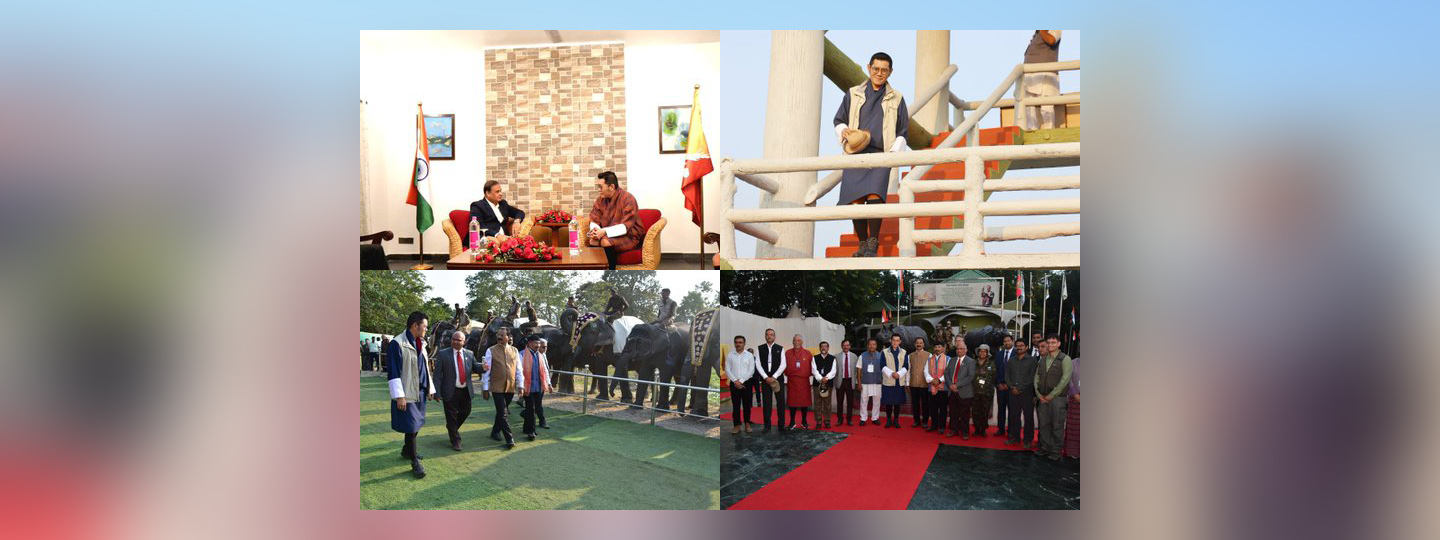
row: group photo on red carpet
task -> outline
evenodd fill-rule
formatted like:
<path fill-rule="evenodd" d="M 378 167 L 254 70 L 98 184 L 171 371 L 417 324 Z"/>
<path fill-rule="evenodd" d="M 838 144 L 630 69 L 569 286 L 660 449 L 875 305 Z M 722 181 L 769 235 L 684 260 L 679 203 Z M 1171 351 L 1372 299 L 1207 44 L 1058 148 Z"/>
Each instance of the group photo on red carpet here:
<path fill-rule="evenodd" d="M 1079 509 L 1080 405 L 1079 270 L 1073 270 L 932 271 L 722 271 L 721 307 L 717 313 L 722 352 L 722 417 L 730 427 L 721 434 L 721 504 L 726 509 Z"/>

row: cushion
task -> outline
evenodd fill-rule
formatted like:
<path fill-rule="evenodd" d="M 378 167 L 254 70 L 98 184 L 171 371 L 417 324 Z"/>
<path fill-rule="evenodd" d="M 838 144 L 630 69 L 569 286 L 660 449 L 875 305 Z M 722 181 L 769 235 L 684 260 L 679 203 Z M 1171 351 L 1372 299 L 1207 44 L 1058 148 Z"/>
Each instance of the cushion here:
<path fill-rule="evenodd" d="M 643 263 L 643 250 L 639 249 L 632 250 L 622 253 L 617 257 L 617 265 L 635 265 Z"/>
<path fill-rule="evenodd" d="M 637 218 L 638 217 L 642 227 L 641 233 L 642 241 L 643 243 L 643 237 L 648 231 L 661 217 L 660 211 L 655 209 L 639 209 Z"/>
<path fill-rule="evenodd" d="M 468 208 L 463 210 L 452 210 L 449 214 L 449 218 L 457 231 L 461 233 L 463 238 L 468 232 L 470 216 Z"/>

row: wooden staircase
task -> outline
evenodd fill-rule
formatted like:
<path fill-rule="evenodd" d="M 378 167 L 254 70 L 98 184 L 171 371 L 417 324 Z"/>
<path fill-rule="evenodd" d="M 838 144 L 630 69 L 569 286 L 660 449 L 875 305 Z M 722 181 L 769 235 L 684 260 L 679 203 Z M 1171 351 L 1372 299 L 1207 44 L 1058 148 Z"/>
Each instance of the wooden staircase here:
<path fill-rule="evenodd" d="M 1022 131 L 1016 125 L 980 130 L 979 146 L 990 146 L 1023 144 Z M 898 256 L 898 240 L 899 218 L 883 219 L 881 230 L 878 257 Z M 963 215 L 950 216 L 920 217 L 915 219 L 915 230 L 951 229 L 963 227 Z M 947 163 L 934 166 L 921 180 L 945 179 L 952 180 L 963 180 L 965 176 L 964 163 Z M 827 258 L 850 257 L 858 250 L 858 239 L 854 233 L 847 233 L 841 236 L 840 245 L 827 247 L 825 252 Z M 949 255 L 954 243 L 916 243 L 916 256 L 938 256 Z M 964 199 L 964 192 L 928 192 L 915 194 L 915 202 L 960 201 Z M 1010 161 L 985 161 L 986 178 L 1000 178 L 1010 166 Z M 943 132 L 933 136 L 928 148 L 936 148 L 951 132 Z M 898 194 L 891 193 L 887 197 L 887 203 L 898 203 Z M 958 146 L 965 146 L 966 142 L 963 137 Z"/>

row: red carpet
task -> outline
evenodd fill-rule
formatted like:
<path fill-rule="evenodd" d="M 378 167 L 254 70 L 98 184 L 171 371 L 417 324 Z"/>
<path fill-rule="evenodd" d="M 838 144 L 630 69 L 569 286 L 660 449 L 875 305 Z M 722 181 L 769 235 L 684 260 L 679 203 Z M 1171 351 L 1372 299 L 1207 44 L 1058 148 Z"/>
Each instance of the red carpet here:
<path fill-rule="evenodd" d="M 886 429 L 873 424 L 836 427 L 816 430 L 848 433 L 848 437 L 817 456 L 733 505 L 728 509 L 749 510 L 900 509 L 906 509 L 933 457 L 938 444 L 944 444 L 992 449 L 1022 451 L 1021 445 L 1006 446 L 1004 436 L 971 436 L 969 440 L 943 436 L 910 426 L 912 419 L 906 415 L 899 429 Z M 887 464 L 883 474 L 875 471 L 876 463 Z M 751 420 L 760 420 L 760 410 L 752 410 Z M 721 413 L 722 420 L 732 420 L 732 413 Z M 986 433 L 994 433 L 995 426 L 990 426 Z"/>
<path fill-rule="evenodd" d="M 933 443 L 888 440 L 880 437 L 851 436 L 773 482 L 731 506 L 730 510 L 906 509 L 937 448 Z M 885 464 L 883 473 L 876 470 L 877 464 Z"/>

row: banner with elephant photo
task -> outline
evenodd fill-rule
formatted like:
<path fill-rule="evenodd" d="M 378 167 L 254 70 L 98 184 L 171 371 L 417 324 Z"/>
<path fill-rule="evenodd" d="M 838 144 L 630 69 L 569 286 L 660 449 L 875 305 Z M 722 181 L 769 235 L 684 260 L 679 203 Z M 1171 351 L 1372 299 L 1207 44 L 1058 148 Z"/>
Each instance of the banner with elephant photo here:
<path fill-rule="evenodd" d="M 914 283 L 913 306 L 920 307 L 999 307 L 1003 302 L 1001 295 L 1001 280 L 987 280 L 928 282 Z"/>

